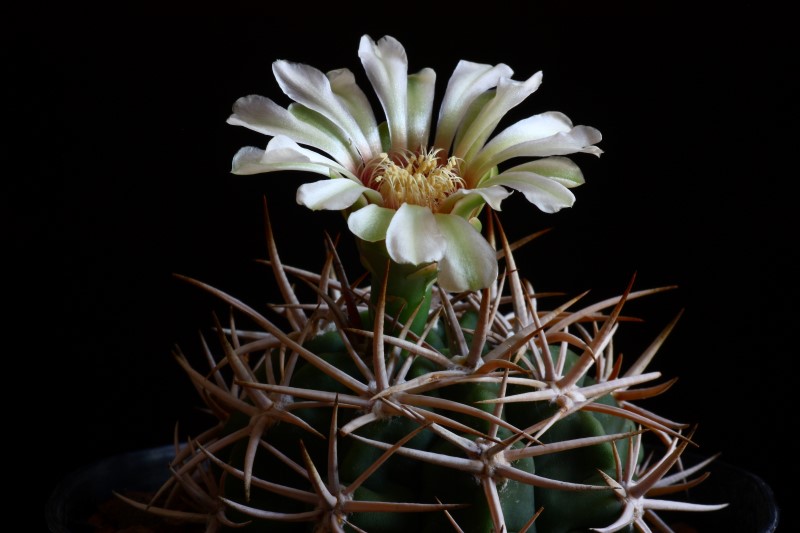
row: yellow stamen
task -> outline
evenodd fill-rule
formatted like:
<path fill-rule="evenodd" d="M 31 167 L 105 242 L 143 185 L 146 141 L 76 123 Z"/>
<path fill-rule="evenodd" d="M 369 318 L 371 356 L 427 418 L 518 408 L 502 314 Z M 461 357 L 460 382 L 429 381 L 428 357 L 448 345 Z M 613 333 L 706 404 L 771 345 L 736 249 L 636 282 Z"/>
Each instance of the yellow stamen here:
<path fill-rule="evenodd" d="M 367 167 L 365 185 L 375 188 L 381 195 L 384 201 L 384 207 L 396 209 L 405 203 L 429 207 L 435 213 L 439 205 L 451 194 L 464 186 L 464 181 L 458 174 L 458 159 L 452 156 L 442 165 L 437 156 L 439 149 L 434 150 L 423 150 L 418 153 L 411 152 L 400 154 L 393 158 L 384 152 Z"/>

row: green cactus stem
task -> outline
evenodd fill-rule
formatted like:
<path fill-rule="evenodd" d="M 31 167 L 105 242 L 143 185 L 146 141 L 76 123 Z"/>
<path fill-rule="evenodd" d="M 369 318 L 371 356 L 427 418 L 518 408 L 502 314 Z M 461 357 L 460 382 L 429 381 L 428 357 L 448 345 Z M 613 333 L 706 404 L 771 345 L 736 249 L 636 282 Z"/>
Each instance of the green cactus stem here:
<path fill-rule="evenodd" d="M 384 313 L 386 317 L 401 324 L 409 323 L 409 328 L 416 336 L 421 334 L 428 319 L 432 297 L 432 289 L 437 277 L 437 270 L 434 262 L 423 265 L 412 265 L 398 264 L 390 259 L 383 241 L 369 242 L 357 239 L 361 262 L 371 275 L 371 287 L 385 287 L 385 306 Z M 371 290 L 372 318 L 380 296 L 380 291 Z"/>

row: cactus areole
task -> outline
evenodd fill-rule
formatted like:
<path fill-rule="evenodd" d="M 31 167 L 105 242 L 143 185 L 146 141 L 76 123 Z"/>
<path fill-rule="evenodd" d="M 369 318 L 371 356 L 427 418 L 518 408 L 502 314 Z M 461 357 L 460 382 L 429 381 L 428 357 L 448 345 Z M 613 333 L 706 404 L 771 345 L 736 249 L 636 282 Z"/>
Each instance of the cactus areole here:
<path fill-rule="evenodd" d="M 262 311 L 204 282 L 181 278 L 217 296 L 233 313 L 213 328 L 215 339 L 205 343 L 205 367 L 177 350 L 175 355 L 214 418 L 207 431 L 179 442 L 171 476 L 152 502 L 128 502 L 170 520 L 199 522 L 206 531 L 503 532 L 649 531 L 649 524 L 668 529 L 658 511 L 714 511 L 726 502 L 690 503 L 669 497 L 701 481 L 704 464 L 684 465 L 680 455 L 692 442 L 694 429 L 648 411 L 645 400 L 666 392 L 672 384 L 649 366 L 677 320 L 677 316 L 630 365 L 623 365 L 612 340 L 632 321 L 621 312 L 627 302 L 672 288 L 634 289 L 634 279 L 617 297 L 586 304 L 584 294 L 557 299 L 538 294 L 512 255 L 519 243 L 508 243 L 497 213 L 504 198 L 517 191 L 543 212 L 551 213 L 574 204 L 572 189 L 585 179 L 568 154 L 599 154 L 600 132 L 555 112 L 533 115 L 494 133 L 503 116 L 540 87 L 541 72 L 517 82 L 509 66 L 459 62 L 447 84 L 435 124 L 433 114 L 435 71 L 426 68 L 409 75 L 406 52 L 396 39 L 362 37 L 358 54 L 384 116 L 380 121 L 349 69 L 323 72 L 306 65 L 277 60 L 272 67 L 279 86 L 293 102 L 286 108 L 261 95 L 239 98 L 228 121 L 272 137 L 265 149 L 245 147 L 233 159 L 234 174 L 285 173 L 322 174 L 324 179 L 300 184 L 296 201 L 310 208 L 340 210 L 355 240 L 365 274 L 348 271 L 329 237 L 317 273 L 287 266 L 277 252 L 281 236 L 267 223 L 268 262 L 285 302 Z M 312 285 L 312 296 L 303 301 L 293 287 Z M 246 317 L 248 329 L 237 328 L 236 319 Z"/>

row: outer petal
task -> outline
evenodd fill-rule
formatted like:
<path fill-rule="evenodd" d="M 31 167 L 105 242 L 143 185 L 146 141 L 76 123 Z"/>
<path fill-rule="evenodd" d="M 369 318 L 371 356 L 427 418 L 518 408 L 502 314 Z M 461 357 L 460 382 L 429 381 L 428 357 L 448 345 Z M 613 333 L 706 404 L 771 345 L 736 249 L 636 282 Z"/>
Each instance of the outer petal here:
<path fill-rule="evenodd" d="M 584 177 L 578 165 L 568 158 L 559 156 L 553 157 L 539 159 L 516 166 L 507 170 L 507 172 L 513 172 L 517 171 L 530 172 L 547 177 L 560 183 L 569 189 L 585 183 Z"/>
<path fill-rule="evenodd" d="M 497 156 L 509 148 L 531 141 L 539 140 L 556 134 L 570 131 L 573 125 L 567 116 L 558 112 L 548 112 L 529 117 L 510 126 L 499 133 L 486 144 L 469 162 L 464 172 L 477 179 L 481 177 L 490 169 L 501 162 Z"/>
<path fill-rule="evenodd" d="M 489 286 L 497 278 L 498 268 L 495 251 L 480 233 L 475 230 L 467 221 L 458 216 L 445 214 L 435 214 L 437 225 L 447 241 L 447 248 L 444 256 L 439 263 L 439 272 L 438 283 L 443 289 L 453 292 L 482 289 Z"/>
<path fill-rule="evenodd" d="M 374 204 L 369 204 L 364 207 L 350 214 L 347 220 L 348 227 L 353 234 L 365 241 L 374 242 L 385 239 L 389 225 L 396 212 L 394 209 L 384 208 Z"/>
<path fill-rule="evenodd" d="M 338 178 L 340 179 L 329 179 L 303 184 L 297 189 L 296 202 L 313 210 L 325 209 L 330 210 L 341 210 L 350 207 L 369 189 L 349 179 Z"/>
<path fill-rule="evenodd" d="M 437 227 L 436 220 L 429 208 L 410 204 L 403 204 L 397 211 L 388 227 L 386 235 L 386 246 L 391 259 L 398 263 L 418 265 L 440 260 L 443 256 L 447 246 L 447 242 Z"/>
<path fill-rule="evenodd" d="M 227 120 L 228 124 L 243 126 L 247 128 L 269 136 L 285 135 L 302 144 L 314 147 L 330 155 L 344 166 L 354 169 L 358 166 L 353 153 L 347 145 L 314 125 L 299 119 L 294 115 L 271 100 L 265 97 L 257 95 L 250 95 L 238 99 L 233 105 L 233 112 Z"/>
<path fill-rule="evenodd" d="M 602 140 L 602 136 L 597 129 L 587 126 L 577 126 L 566 132 L 557 134 L 541 139 L 528 141 L 513 145 L 506 149 L 492 155 L 492 157 L 484 166 L 488 165 L 493 162 L 496 164 L 517 157 L 540 157 L 571 154 L 578 152 L 585 152 L 599 156 L 603 151 L 594 145 Z"/>
<path fill-rule="evenodd" d="M 239 150 L 233 159 L 232 168 L 232 174 L 245 175 L 285 170 L 295 170 L 313 172 L 331 177 L 340 174 L 360 183 L 357 177 L 348 170 L 333 160 L 313 151 L 301 147 L 292 140 L 284 136 L 276 136 L 268 144 L 266 150 L 262 150 L 252 147 L 246 147 Z"/>
<path fill-rule="evenodd" d="M 447 213 L 452 211 L 454 205 L 460 203 L 465 199 L 471 197 L 480 197 L 484 203 L 488 203 L 493 210 L 501 211 L 501 202 L 512 193 L 501 186 L 490 186 L 488 187 L 480 187 L 476 189 L 461 189 L 450 195 L 437 211 Z"/>
<path fill-rule="evenodd" d="M 500 185 L 510 187 L 523 193 L 528 201 L 535 205 L 545 213 L 554 213 L 565 207 L 570 207 L 574 204 L 575 198 L 571 191 L 559 182 L 548 177 L 539 175 L 532 172 L 516 171 L 506 171 L 486 181 L 485 186 Z"/>
<path fill-rule="evenodd" d="M 510 78 L 513 74 L 513 70 L 505 64 L 499 64 L 494 66 L 461 60 L 458 64 L 450 78 L 443 98 L 440 110 L 434 146 L 445 150 L 449 153 L 455 133 L 461 123 L 465 113 L 477 96 L 496 86 L 501 77 Z"/>
<path fill-rule="evenodd" d="M 483 145 L 499 122 L 508 111 L 520 103 L 537 90 L 541 83 L 542 77 L 541 70 L 523 82 L 503 78 L 499 81 L 496 94 L 493 100 L 486 104 L 464 134 L 458 141 L 453 153 L 457 157 L 466 158 L 469 152 L 475 152 Z"/>
<path fill-rule="evenodd" d="M 408 62 L 405 50 L 397 40 L 389 36 L 385 36 L 376 43 L 368 35 L 364 35 L 361 40 L 358 52 L 368 78 L 373 86 L 385 112 L 387 118 L 393 149 L 407 149 L 407 83 Z"/>
<path fill-rule="evenodd" d="M 297 102 L 321 114 L 342 129 L 355 146 L 364 159 L 368 159 L 373 156 L 372 149 L 355 118 L 343 104 L 333 91 L 328 77 L 316 68 L 307 65 L 282 60 L 273 62 L 273 72 L 275 77 L 284 93 Z"/>
<path fill-rule="evenodd" d="M 249 175 L 287 170 L 296 170 L 310 172 L 327 176 L 332 178 L 331 166 L 298 161 L 279 163 L 265 163 L 265 150 L 249 146 L 241 148 L 233 157 L 231 172 L 237 175 Z"/>

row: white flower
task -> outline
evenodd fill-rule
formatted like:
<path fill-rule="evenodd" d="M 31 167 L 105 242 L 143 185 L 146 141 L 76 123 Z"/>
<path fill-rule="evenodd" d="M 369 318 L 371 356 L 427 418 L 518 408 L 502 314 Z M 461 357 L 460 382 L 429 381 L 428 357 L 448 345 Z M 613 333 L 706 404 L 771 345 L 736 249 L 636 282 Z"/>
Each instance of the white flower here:
<path fill-rule="evenodd" d="M 273 137 L 265 149 L 244 147 L 234 156 L 232 172 L 240 175 L 287 170 L 309 171 L 331 178 L 299 186 L 296 201 L 312 209 L 343 210 L 348 217 L 348 227 L 357 237 L 370 242 L 385 240 L 388 253 L 394 262 L 414 265 L 438 262 L 440 286 L 449 291 L 476 290 L 490 285 L 498 275 L 495 252 L 479 232 L 478 214 L 485 203 L 497 211 L 514 188 L 542 211 L 551 213 L 572 205 L 575 198 L 569 189 L 585 181 L 578 166 L 563 156 L 580 151 L 599 155 L 600 132 L 588 126 L 574 126 L 564 114 L 550 111 L 524 119 L 491 136 L 505 114 L 539 88 L 542 77 L 541 71 L 524 81 L 511 80 L 512 70 L 504 64 L 492 66 L 460 60 L 450 79 L 442 101 L 435 132 L 431 132 L 435 72 L 429 68 L 408 75 L 408 60 L 403 46 L 388 35 L 377 42 L 364 35 L 358 51 L 363 67 L 382 107 L 385 123 L 379 124 L 366 94 L 357 86 L 353 73 L 345 68 L 324 73 L 312 67 L 281 60 L 273 63 L 273 72 L 283 92 L 295 102 L 285 109 L 266 97 L 252 95 L 238 99 L 227 123 L 240 125 Z M 516 158 L 530 159 L 498 171 L 501 166 Z"/>

